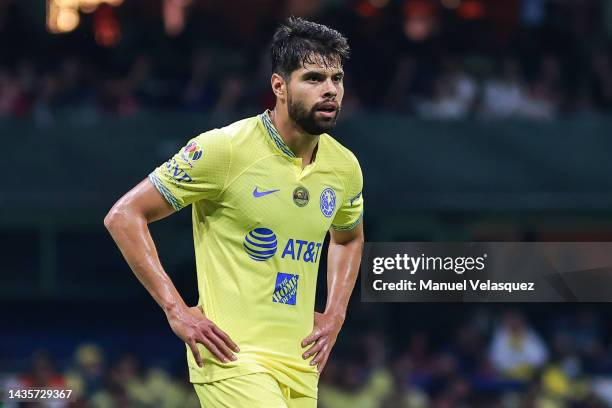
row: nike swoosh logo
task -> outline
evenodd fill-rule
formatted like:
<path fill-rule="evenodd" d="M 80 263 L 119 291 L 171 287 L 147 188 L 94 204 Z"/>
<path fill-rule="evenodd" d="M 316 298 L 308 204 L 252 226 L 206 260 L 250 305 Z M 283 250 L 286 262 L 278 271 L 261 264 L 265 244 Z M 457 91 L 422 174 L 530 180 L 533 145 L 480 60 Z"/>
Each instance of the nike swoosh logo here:
<path fill-rule="evenodd" d="M 258 187 L 254 187 L 256 188 L 253 191 L 253 195 L 256 199 L 257 198 L 264 196 L 280 191 L 279 189 L 264 191 L 258 191 Z"/>

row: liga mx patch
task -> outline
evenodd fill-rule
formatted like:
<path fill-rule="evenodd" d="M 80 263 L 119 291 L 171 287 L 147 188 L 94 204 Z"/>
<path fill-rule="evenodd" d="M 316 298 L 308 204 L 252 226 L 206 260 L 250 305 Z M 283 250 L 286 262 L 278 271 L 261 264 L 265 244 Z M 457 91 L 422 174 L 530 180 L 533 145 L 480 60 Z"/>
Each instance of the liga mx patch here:
<path fill-rule="evenodd" d="M 296 301 L 299 275 L 278 272 L 274 292 L 272 298 L 273 302 L 294 305 L 296 304 Z"/>

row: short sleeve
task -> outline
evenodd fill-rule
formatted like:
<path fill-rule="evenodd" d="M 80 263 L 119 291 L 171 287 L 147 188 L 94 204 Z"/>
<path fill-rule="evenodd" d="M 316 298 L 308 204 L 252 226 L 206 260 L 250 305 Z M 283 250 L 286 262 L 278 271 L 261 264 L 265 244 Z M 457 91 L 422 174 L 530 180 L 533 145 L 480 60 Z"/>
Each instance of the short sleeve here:
<path fill-rule="evenodd" d="M 215 129 L 202 134 L 191 140 L 176 154 L 149 174 L 149 179 L 171 206 L 177 211 L 194 202 L 205 199 L 214 200 L 222 191 L 226 181 L 231 159 L 231 147 L 229 137 L 219 130 Z"/>
<path fill-rule="evenodd" d="M 345 182 L 346 190 L 347 190 L 342 205 L 337 212 L 332 223 L 332 228 L 336 230 L 352 230 L 361 222 L 363 215 L 364 202 L 362 193 L 363 183 L 363 178 L 361 169 L 356 159 L 355 159 L 353 172 L 350 178 Z"/>

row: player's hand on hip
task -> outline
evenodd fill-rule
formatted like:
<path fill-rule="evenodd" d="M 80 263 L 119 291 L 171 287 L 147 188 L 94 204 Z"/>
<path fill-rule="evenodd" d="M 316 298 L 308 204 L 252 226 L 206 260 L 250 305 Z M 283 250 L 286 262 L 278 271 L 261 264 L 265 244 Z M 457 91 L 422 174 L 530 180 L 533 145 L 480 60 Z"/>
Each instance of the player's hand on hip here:
<path fill-rule="evenodd" d="M 335 315 L 315 312 L 314 317 L 314 325 L 312 333 L 304 339 L 301 344 L 304 347 L 313 344 L 310 348 L 303 353 L 302 357 L 306 359 L 314 355 L 310 363 L 312 365 L 316 365 L 320 374 L 323 371 L 343 323 L 343 319 Z"/>
<path fill-rule="evenodd" d="M 198 349 L 197 343 L 201 344 L 209 350 L 216 358 L 225 363 L 236 360 L 236 356 L 231 351 L 239 352 L 238 346 L 232 341 L 228 335 L 224 332 L 210 320 L 206 318 L 201 308 L 197 306 L 195 307 L 184 307 L 167 315 L 169 323 L 174 333 L 186 343 L 190 348 L 199 367 L 203 367 L 203 361 Z"/>

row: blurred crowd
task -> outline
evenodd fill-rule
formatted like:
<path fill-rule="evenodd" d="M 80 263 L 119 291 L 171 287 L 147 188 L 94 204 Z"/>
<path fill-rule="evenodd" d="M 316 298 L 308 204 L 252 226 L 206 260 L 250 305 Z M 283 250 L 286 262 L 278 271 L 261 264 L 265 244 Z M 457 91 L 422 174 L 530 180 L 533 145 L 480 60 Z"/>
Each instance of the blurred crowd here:
<path fill-rule="evenodd" d="M 560 58 L 553 53 L 546 53 L 538 57 L 531 67 L 521 63 L 520 57 L 510 55 L 494 60 L 488 59 L 471 61 L 467 58 L 455 57 L 444 57 L 434 66 L 428 67 L 435 75 L 427 75 L 417 58 L 405 55 L 399 59 L 394 77 L 388 90 L 385 108 L 393 111 L 409 113 L 427 119 L 461 119 L 472 117 L 487 119 L 521 118 L 543 120 L 558 118 L 562 116 L 604 113 L 612 113 L 612 60 L 606 51 L 592 55 L 579 77 L 570 80 Z M 467 68 L 471 66 L 472 72 Z"/>
<path fill-rule="evenodd" d="M 57 69 L 50 72 L 40 72 L 31 61 L 22 61 L 13 69 L 0 66 L 0 116 L 31 117 L 43 123 L 51 122 L 58 111 L 70 111 L 84 115 L 111 114 L 121 116 L 130 116 L 143 112 L 160 110 L 212 114 L 234 114 L 246 111 L 259 111 L 270 105 L 273 95 L 265 87 L 270 80 L 255 80 L 246 73 L 236 69 L 228 73 L 213 52 L 202 51 L 195 54 L 191 59 L 189 73 L 184 77 L 161 77 L 155 75 L 155 61 L 147 54 L 137 56 L 124 73 L 113 75 L 102 73 L 90 63 L 83 61 L 77 56 L 67 58 L 59 63 Z"/>
<path fill-rule="evenodd" d="M 63 370 L 57 368 L 48 351 L 36 351 L 32 357 L 31 369 L 23 374 L 6 376 L 2 388 L 5 392 L 6 407 L 51 407 L 55 408 L 72 407 L 112 408 L 145 407 L 173 407 L 180 408 L 199 407 L 199 402 L 193 388 L 186 378 L 173 377 L 167 369 L 156 367 L 142 368 L 134 354 L 124 354 L 110 362 L 105 358 L 103 349 L 98 345 L 87 343 L 79 346 L 75 352 L 73 361 Z M 47 404 L 35 402 L 12 402 L 7 397 L 6 390 L 41 389 L 71 390 L 70 396 L 64 400 L 56 400 Z"/>
<path fill-rule="evenodd" d="M 343 332 L 321 377 L 319 392 L 319 407 L 326 408 L 602 408 L 612 406 L 612 344 L 608 341 L 605 322 L 591 309 L 585 309 L 548 321 L 539 321 L 537 327 L 529 322 L 524 314 L 516 309 L 497 314 L 482 308 L 451 327 L 434 330 L 407 328 L 408 336 L 391 336 L 390 330 L 365 330 L 359 333 Z M 198 407 L 198 400 L 187 378 L 184 366 L 178 375 L 165 367 L 142 364 L 136 354 L 124 354 L 109 360 L 100 346 L 93 344 L 81 344 L 74 353 L 74 358 L 63 367 L 55 367 L 51 350 L 34 352 L 30 369 L 22 373 L 2 372 L 3 389 L 35 388 L 73 389 L 71 402 L 57 402 L 48 406 L 59 407 L 132 407 L 181 408 Z"/>
<path fill-rule="evenodd" d="M 547 120 L 569 115 L 612 113 L 612 56 L 602 51 L 587 60 L 583 75 L 570 81 L 566 78 L 562 61 L 553 53 L 542 55 L 531 73 L 519 58 L 511 55 L 498 59 L 471 60 L 467 57 L 445 56 L 433 65 L 408 54 L 398 57 L 392 78 L 380 81 L 379 99 L 361 97 L 360 79 L 352 77 L 348 66 L 344 109 L 350 113 L 357 110 L 388 111 L 411 115 L 427 119 L 452 120 L 470 118 L 493 119 L 520 118 Z M 211 51 L 203 51 L 192 56 L 189 73 L 185 79 L 155 76 L 155 61 L 147 54 L 137 56 L 123 75 L 107 77 L 90 64 L 75 57 L 65 58 L 54 71 L 40 72 L 31 61 L 22 61 L 12 68 L 0 66 L 0 117 L 32 117 L 43 123 L 52 122 L 55 112 L 67 110 L 87 116 L 105 113 L 124 116 L 159 110 L 180 111 L 224 116 L 255 114 L 273 105 L 274 98 L 269 85 L 269 69 L 266 56 L 262 55 L 258 69 L 251 73 L 235 69 L 227 71 L 220 56 Z"/>
<path fill-rule="evenodd" d="M 389 347 L 388 338 L 381 332 L 372 332 L 362 336 L 351 352 L 344 353 L 340 350 L 329 364 L 321 379 L 320 396 L 321 406 L 331 408 L 481 408 L 499 407 L 510 408 L 532 408 L 607 407 L 612 405 L 612 373 L 611 344 L 604 344 L 603 323 L 593 312 L 585 311 L 562 317 L 539 328 L 533 327 L 519 311 L 509 311 L 504 314 L 493 314 L 482 310 L 449 330 L 442 339 L 427 331 L 415 330 L 394 348 Z"/>
<path fill-rule="evenodd" d="M 69 110 L 84 121 L 103 114 L 130 116 L 143 112 L 176 111 L 234 117 L 255 114 L 273 105 L 267 47 L 275 28 L 287 15 L 296 14 L 330 25 L 345 33 L 352 47 L 352 57 L 346 67 L 345 117 L 356 111 L 393 112 L 435 120 L 472 118 L 487 119 L 523 118 L 544 120 L 575 115 L 612 113 L 612 0 L 518 0 L 498 2 L 479 0 L 361 0 L 262 2 L 258 6 L 242 1 L 242 14 L 220 1 L 193 1 L 186 15 L 186 27 L 178 36 L 164 34 L 161 8 L 142 1 L 126 2 L 115 10 L 108 7 L 99 15 L 82 15 L 82 24 L 72 33 L 55 35 L 27 28 L 33 23 L 27 3 L 3 0 L 0 4 L 0 117 L 32 117 L 42 124 L 52 123 L 58 111 Z M 118 42 L 109 48 L 95 42 L 97 20 L 109 17 L 122 32 Z"/>

